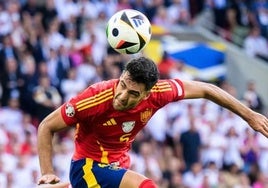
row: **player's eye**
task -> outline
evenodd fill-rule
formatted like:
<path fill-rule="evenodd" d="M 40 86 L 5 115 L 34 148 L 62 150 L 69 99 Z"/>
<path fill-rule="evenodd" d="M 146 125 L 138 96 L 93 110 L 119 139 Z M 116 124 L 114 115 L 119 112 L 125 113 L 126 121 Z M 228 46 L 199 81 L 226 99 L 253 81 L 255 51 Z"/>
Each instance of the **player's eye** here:
<path fill-rule="evenodd" d="M 129 91 L 129 92 L 132 96 L 136 98 L 140 96 L 141 95 L 137 92 L 133 91 Z"/>
<path fill-rule="evenodd" d="M 122 81 L 120 81 L 120 85 L 122 88 L 126 88 L 126 86 L 124 82 Z"/>

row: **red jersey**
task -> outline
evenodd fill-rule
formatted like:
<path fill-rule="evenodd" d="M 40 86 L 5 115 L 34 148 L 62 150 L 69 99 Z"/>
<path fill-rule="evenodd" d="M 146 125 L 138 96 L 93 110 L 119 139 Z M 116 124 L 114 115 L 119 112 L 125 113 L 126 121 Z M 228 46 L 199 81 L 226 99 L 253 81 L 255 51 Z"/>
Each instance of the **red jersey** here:
<path fill-rule="evenodd" d="M 118 111 L 114 109 L 112 104 L 115 91 L 115 89 L 119 81 L 120 80 L 116 79 L 97 83 L 90 86 L 80 94 L 69 101 L 62 105 L 61 110 L 62 117 L 67 125 L 76 125 L 75 144 L 75 151 L 73 156 L 73 160 L 77 160 L 83 158 L 89 158 L 102 163 L 115 163 L 122 167 L 128 168 L 130 163 L 128 152 L 136 135 L 146 124 L 155 112 L 162 107 L 171 102 L 181 100 L 184 96 L 183 84 L 179 79 L 159 80 L 153 88 L 152 88 L 150 96 L 146 100 L 142 100 L 136 107 L 126 111 Z"/>

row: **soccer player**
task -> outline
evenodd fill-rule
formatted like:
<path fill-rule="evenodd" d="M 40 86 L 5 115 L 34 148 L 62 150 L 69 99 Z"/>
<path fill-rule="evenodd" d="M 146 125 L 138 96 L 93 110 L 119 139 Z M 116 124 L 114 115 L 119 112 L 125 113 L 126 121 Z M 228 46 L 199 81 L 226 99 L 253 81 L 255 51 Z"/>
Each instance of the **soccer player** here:
<path fill-rule="evenodd" d="M 241 117 L 255 130 L 268 137 L 268 120 L 265 116 L 251 110 L 225 91 L 214 85 L 197 81 L 183 81 L 179 79 L 171 79 L 159 80 L 158 70 L 156 64 L 150 59 L 143 57 L 139 57 L 129 61 L 119 79 L 114 79 L 94 84 L 89 87 L 75 97 L 66 102 L 60 107 L 45 118 L 40 124 L 38 130 L 38 148 L 41 172 L 42 175 L 39 180 L 38 184 L 58 183 L 60 180 L 55 174 L 52 163 L 52 142 L 53 134 L 68 127 L 76 126 L 75 143 L 75 150 L 71 161 L 70 174 L 70 183 L 73 188 L 89 188 L 93 187 L 108 188 L 155 188 L 158 186 L 150 179 L 129 169 L 130 161 L 128 153 L 137 133 L 142 130 L 152 115 L 160 108 L 171 102 L 187 99 L 202 98 L 208 99 L 232 111 Z"/>

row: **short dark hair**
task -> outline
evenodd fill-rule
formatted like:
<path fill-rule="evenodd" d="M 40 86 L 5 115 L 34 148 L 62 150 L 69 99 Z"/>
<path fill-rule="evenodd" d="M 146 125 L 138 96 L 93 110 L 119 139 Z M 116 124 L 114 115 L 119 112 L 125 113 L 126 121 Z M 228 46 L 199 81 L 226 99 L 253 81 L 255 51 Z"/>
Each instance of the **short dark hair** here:
<path fill-rule="evenodd" d="M 137 57 L 139 58 L 134 58 L 129 61 L 126 65 L 125 67 L 125 71 L 129 72 L 131 79 L 135 82 L 140 83 L 144 83 L 145 85 L 145 89 L 148 91 L 155 85 L 159 78 L 159 72 L 157 66 L 154 61 L 148 58 L 144 57 Z"/>

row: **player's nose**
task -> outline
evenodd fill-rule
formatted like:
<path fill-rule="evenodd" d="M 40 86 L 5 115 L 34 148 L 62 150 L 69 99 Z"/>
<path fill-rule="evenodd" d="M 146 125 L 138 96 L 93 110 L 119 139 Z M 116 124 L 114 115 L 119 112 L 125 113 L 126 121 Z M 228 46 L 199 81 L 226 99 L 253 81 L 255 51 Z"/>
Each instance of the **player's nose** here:
<path fill-rule="evenodd" d="M 124 103 L 126 100 L 127 102 L 128 96 L 128 92 L 126 91 L 122 91 L 121 96 L 120 94 L 119 100 Z"/>

